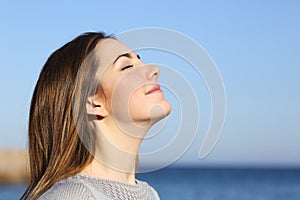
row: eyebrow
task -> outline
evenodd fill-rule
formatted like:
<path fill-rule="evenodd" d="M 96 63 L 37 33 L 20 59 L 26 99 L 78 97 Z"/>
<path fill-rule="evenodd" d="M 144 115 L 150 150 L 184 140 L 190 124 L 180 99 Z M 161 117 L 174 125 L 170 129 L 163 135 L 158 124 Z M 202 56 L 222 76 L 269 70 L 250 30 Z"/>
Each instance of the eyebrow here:
<path fill-rule="evenodd" d="M 115 64 L 119 58 L 123 57 L 132 58 L 132 55 L 129 53 L 125 53 L 120 55 L 114 60 L 113 64 Z"/>

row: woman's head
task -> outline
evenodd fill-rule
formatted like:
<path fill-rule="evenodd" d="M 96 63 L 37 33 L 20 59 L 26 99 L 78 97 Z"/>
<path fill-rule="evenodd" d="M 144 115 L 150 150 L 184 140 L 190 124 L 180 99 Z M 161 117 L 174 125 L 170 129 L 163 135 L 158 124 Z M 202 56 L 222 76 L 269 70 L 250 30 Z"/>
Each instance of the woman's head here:
<path fill-rule="evenodd" d="M 88 103 L 86 107 L 88 114 L 102 116 L 100 117 L 105 118 L 101 121 L 95 120 L 99 123 L 108 123 L 112 127 L 112 122 L 125 132 L 130 134 L 134 134 L 145 128 L 148 128 L 162 118 L 169 114 L 171 108 L 169 102 L 164 98 L 163 93 L 157 81 L 159 74 L 159 68 L 155 66 L 143 63 L 138 55 L 129 48 L 120 42 L 114 39 L 105 39 L 98 43 L 93 52 L 92 57 L 101 59 L 94 59 L 90 58 L 90 60 L 96 60 L 97 74 L 95 81 L 97 85 L 98 92 L 91 92 L 89 97 L 87 100 Z"/>

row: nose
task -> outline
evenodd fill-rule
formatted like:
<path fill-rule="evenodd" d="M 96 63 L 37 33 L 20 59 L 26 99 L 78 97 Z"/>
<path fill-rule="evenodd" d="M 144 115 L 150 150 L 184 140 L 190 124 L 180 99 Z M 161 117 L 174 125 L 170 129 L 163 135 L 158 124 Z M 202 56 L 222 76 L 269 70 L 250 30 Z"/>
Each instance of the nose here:
<path fill-rule="evenodd" d="M 149 65 L 147 76 L 148 79 L 152 81 L 156 81 L 159 75 L 160 71 L 159 67 L 153 65 Z"/>

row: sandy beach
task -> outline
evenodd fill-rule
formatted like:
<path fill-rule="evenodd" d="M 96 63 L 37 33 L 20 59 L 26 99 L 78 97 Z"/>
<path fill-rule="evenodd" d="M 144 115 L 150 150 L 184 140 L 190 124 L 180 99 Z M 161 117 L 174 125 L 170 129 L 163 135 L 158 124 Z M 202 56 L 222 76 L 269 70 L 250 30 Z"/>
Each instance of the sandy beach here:
<path fill-rule="evenodd" d="M 25 182 L 27 181 L 29 177 L 28 164 L 28 156 L 26 151 L 24 150 L 8 149 L 1 149 L 0 152 L 0 183 L 20 183 Z"/>

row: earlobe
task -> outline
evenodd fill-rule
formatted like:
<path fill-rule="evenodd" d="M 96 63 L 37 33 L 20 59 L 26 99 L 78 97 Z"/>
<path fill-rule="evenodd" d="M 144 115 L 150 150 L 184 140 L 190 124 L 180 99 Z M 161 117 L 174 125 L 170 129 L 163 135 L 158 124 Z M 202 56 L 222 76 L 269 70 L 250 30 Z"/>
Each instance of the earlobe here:
<path fill-rule="evenodd" d="M 94 97 L 90 97 L 87 99 L 86 106 L 86 111 L 88 115 L 92 115 L 101 117 L 102 118 L 106 117 L 107 116 L 107 112 L 105 108 L 101 103 L 102 102 L 95 102 L 95 101 Z"/>

